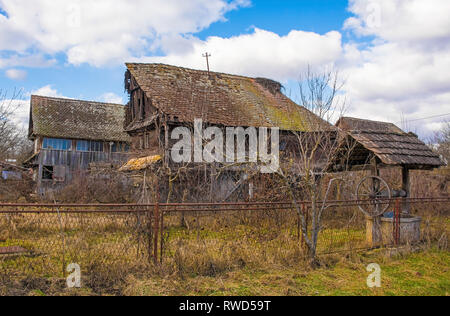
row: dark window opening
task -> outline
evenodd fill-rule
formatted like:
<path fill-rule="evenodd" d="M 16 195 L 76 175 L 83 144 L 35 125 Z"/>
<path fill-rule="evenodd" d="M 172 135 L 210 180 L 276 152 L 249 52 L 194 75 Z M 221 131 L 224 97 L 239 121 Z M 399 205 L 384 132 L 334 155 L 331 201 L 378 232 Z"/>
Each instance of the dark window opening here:
<path fill-rule="evenodd" d="M 130 147 L 127 143 L 121 142 L 113 142 L 111 146 L 111 152 L 113 153 L 128 152 Z"/>
<path fill-rule="evenodd" d="M 135 97 L 133 96 L 131 97 L 132 101 L 131 104 L 132 120 L 135 120 L 136 116 L 136 106 Z"/>
<path fill-rule="evenodd" d="M 142 100 L 141 108 L 142 110 L 141 116 L 142 114 L 142 119 L 145 119 L 146 117 L 146 110 L 145 106 L 146 106 L 145 102 L 145 98 L 143 99 Z"/>
<path fill-rule="evenodd" d="M 104 143 L 102 142 L 95 141 L 91 141 L 90 144 L 90 151 L 93 152 L 103 152 L 104 150 Z"/>
<path fill-rule="evenodd" d="M 53 180 L 54 169 L 53 166 L 44 166 L 43 169 L 42 176 L 42 180 Z"/>
<path fill-rule="evenodd" d="M 115 142 L 111 142 L 110 145 L 110 149 L 111 153 L 115 153 L 120 152 L 120 146 L 121 148 L 120 143 Z"/>

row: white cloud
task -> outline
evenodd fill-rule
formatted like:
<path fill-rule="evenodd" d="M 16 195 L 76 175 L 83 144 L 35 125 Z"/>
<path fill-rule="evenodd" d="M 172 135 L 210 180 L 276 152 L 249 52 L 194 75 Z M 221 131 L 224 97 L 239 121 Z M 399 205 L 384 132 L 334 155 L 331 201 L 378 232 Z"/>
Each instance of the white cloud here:
<path fill-rule="evenodd" d="M 340 33 L 335 31 L 322 35 L 310 32 L 292 31 L 287 36 L 280 36 L 274 33 L 256 28 L 252 33 L 229 38 L 211 37 L 204 41 L 191 36 L 162 37 L 159 44 L 167 56 L 161 57 L 151 57 L 135 59 L 144 62 L 159 62 L 200 69 L 206 69 L 205 60 L 200 57 L 206 51 L 213 54 L 210 60 L 211 70 L 253 76 L 268 77 L 282 81 L 297 80 L 300 74 L 308 64 L 320 69 L 335 65 L 342 73 L 347 82 L 346 93 L 351 105 L 349 115 L 388 121 L 399 123 L 403 115 L 408 121 L 444 113 L 450 113 L 450 101 L 447 96 L 450 91 L 450 21 L 446 16 L 446 12 L 450 12 L 450 1 L 439 0 L 432 4 L 417 0 L 376 0 L 372 1 L 352 0 L 349 8 L 356 16 L 346 21 L 344 28 L 354 32 L 360 36 L 372 36 L 373 40 L 367 45 L 351 43 L 342 44 Z M 441 117 L 424 122 L 417 121 L 409 125 L 424 136 L 440 125 Z"/>
<path fill-rule="evenodd" d="M 371 47 L 360 52 L 359 60 L 354 60 L 353 66 L 348 66 L 347 71 L 349 76 L 348 91 L 355 97 L 366 100 L 405 101 L 413 101 L 418 98 L 423 97 L 424 94 L 438 94 L 450 91 L 450 73 L 446 70 L 450 68 L 450 54 L 446 51 L 438 51 L 427 53 L 415 50 L 409 47 L 405 47 L 397 43 L 389 43 Z M 411 110 L 414 110 L 414 105 L 411 103 Z"/>
<path fill-rule="evenodd" d="M 106 93 L 101 96 L 100 99 L 103 102 L 117 104 L 123 104 L 123 98 L 115 94 L 116 93 Z"/>
<path fill-rule="evenodd" d="M 37 95 L 42 96 L 63 98 L 67 98 L 60 93 L 50 85 L 46 85 L 36 90 L 30 92 L 26 92 L 18 93 L 13 100 L 9 101 L 13 106 L 17 108 L 14 114 L 13 120 L 15 124 L 17 124 L 20 128 L 24 129 L 28 128 L 29 121 L 30 107 L 30 99 L 31 95 Z"/>
<path fill-rule="evenodd" d="M 39 89 L 32 91 L 30 95 L 34 95 L 50 97 L 61 98 L 68 98 L 66 97 L 65 97 L 56 90 L 57 89 L 52 88 L 52 85 L 47 85 L 43 87 L 42 87 Z"/>
<path fill-rule="evenodd" d="M 12 80 L 22 80 L 26 79 L 27 75 L 27 72 L 22 70 L 14 69 L 10 69 L 5 72 L 6 77 L 7 77 Z"/>
<path fill-rule="evenodd" d="M 181 49 L 176 45 L 167 45 L 163 48 L 167 51 L 167 56 L 161 57 L 150 57 L 138 59 L 138 61 L 149 62 L 158 62 L 200 69 L 206 69 L 206 60 L 200 56 L 206 52 L 211 53 L 210 63 L 212 71 L 224 72 L 252 76 L 262 76 L 284 81 L 298 78 L 302 70 L 306 68 L 308 64 L 319 67 L 331 64 L 342 55 L 341 34 L 335 31 L 322 35 L 316 33 L 299 31 L 291 31 L 287 36 L 280 36 L 275 33 L 256 28 L 252 33 L 228 38 L 210 37 L 206 41 L 194 40 L 188 43 L 182 42 L 186 49 Z"/>
<path fill-rule="evenodd" d="M 15 99 L 17 100 L 12 100 L 11 103 L 16 109 L 16 110 L 13 117 L 13 121 L 19 128 L 24 129 L 24 130 L 28 128 L 29 121 L 30 107 L 30 101 L 28 100 L 23 100 Z"/>
<path fill-rule="evenodd" d="M 4 68 L 17 67 L 19 66 L 24 67 L 43 68 L 51 66 L 55 64 L 56 60 L 52 58 L 45 58 L 42 54 L 38 53 L 39 54 L 15 54 L 11 56 L 7 57 L 0 57 L 0 69 Z"/>
<path fill-rule="evenodd" d="M 347 20 L 345 24 L 345 28 L 352 29 L 359 35 L 374 35 L 384 40 L 394 42 L 424 45 L 429 49 L 429 45 L 441 46 L 442 44 L 449 45 L 450 35 L 450 20 L 447 15 L 450 11 L 450 1 L 446 0 L 435 0 L 431 1 L 417 0 L 350 0 L 349 10 L 357 16 Z"/>
<path fill-rule="evenodd" d="M 450 21 L 447 16 L 450 11 L 450 0 L 437 0 L 432 2 L 417 0 L 378 0 L 374 1 L 352 0 L 349 8 L 356 16 L 346 21 L 345 28 L 362 36 L 369 35 L 375 37 L 368 47 L 361 48 L 356 44 L 347 44 L 344 48 L 344 58 L 341 63 L 348 78 L 346 88 L 352 107 L 349 114 L 365 118 L 390 121 L 396 123 L 400 122 L 403 115 L 406 120 L 415 120 L 408 124 L 409 128 L 423 136 L 429 135 L 440 126 L 445 117 L 416 121 L 421 118 L 450 113 L 450 32 Z"/>
<path fill-rule="evenodd" d="M 79 0 L 52 1 L 48 0 L 0 0 L 0 5 L 8 14 L 8 18 L 0 14 L 0 49 L 12 52 L 8 57 L 0 57 L 0 68 L 17 68 L 24 64 L 31 66 L 50 64 L 55 61 L 47 58 L 57 53 L 66 53 L 69 63 L 76 65 L 88 63 L 97 67 L 125 61 L 160 62 L 200 69 L 207 68 L 202 54 L 207 51 L 211 54 L 211 70 L 245 75 L 269 77 L 280 81 L 297 80 L 304 67 L 309 64 L 318 69 L 335 65 L 347 80 L 346 91 L 352 106 L 348 114 L 364 118 L 400 122 L 403 114 L 408 121 L 450 112 L 450 20 L 447 16 L 450 11 L 450 0 L 425 1 L 421 0 L 350 0 L 349 10 L 355 15 L 345 22 L 344 29 L 370 41 L 364 45 L 353 43 L 342 44 L 341 33 L 334 31 L 324 34 L 294 30 L 284 36 L 256 28 L 248 34 L 227 38 L 211 37 L 203 41 L 192 35 L 217 21 L 223 20 L 226 12 L 249 4 L 249 0 L 136 0 L 132 1 L 116 0 L 112 6 L 109 0 L 88 1 Z M 431 120 L 411 122 L 412 129 L 426 135 L 440 126 L 441 117 Z M 102 101 L 122 103 L 120 96 L 109 93 L 101 96 Z M 41 93 L 60 96 L 50 85 L 39 89 Z M 163 52 L 164 57 L 145 57 L 158 52 Z"/>
<path fill-rule="evenodd" d="M 224 19 L 224 13 L 249 4 L 248 0 L 136 0 L 117 0 L 113 3 L 109 0 L 67 0 L 63 1 L 39 0 L 32 1 L 26 0 L 0 0 L 0 5 L 8 14 L 8 18 L 0 14 L 0 50 L 14 51 L 23 53 L 30 49 L 49 54 L 53 54 L 62 52 L 67 54 L 69 63 L 77 65 L 83 63 L 89 63 L 96 66 L 102 66 L 112 62 L 121 62 L 132 56 L 142 56 L 153 47 L 152 42 L 166 35 L 186 34 L 198 32 L 213 23 Z"/>

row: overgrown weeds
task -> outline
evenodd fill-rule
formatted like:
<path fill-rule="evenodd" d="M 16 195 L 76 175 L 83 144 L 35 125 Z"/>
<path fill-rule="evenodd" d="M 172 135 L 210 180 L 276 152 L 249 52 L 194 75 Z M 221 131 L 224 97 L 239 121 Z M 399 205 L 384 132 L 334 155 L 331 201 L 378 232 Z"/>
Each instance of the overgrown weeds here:
<path fill-rule="evenodd" d="M 288 212 L 275 216 L 270 212 L 249 214 L 243 211 L 214 214 L 194 213 L 184 216 L 188 227 L 179 227 L 179 214 L 169 214 L 165 216 L 162 263 L 154 264 L 151 257 L 153 251 L 146 218 L 130 214 L 41 214 L 0 215 L 0 231 L 4 231 L 0 246 L 18 246 L 30 250 L 29 254 L 12 257 L 0 257 L 1 294 L 26 295 L 118 295 L 148 292 L 144 289 L 135 289 L 131 283 L 135 281 L 145 287 L 149 286 L 153 289 L 147 294 L 158 294 L 157 285 L 148 280 L 159 280 L 165 289 L 160 288 L 161 293 L 182 294 L 192 293 L 213 295 L 230 292 L 213 290 L 217 283 L 206 290 L 188 286 L 184 283 L 196 280 L 210 280 L 232 279 L 238 284 L 238 276 L 256 274 L 259 279 L 262 274 L 282 273 L 289 271 L 307 275 L 316 273 L 310 266 L 298 231 L 295 213 Z M 353 210 L 347 210 L 346 216 L 344 211 L 337 216 L 325 215 L 319 246 L 318 270 L 327 273 L 341 264 L 351 271 L 356 268 L 359 272 L 370 256 L 358 251 L 365 247 L 365 222 L 363 217 L 355 219 Z M 423 215 L 422 240 L 420 252 L 435 247 L 437 251 L 448 252 L 448 237 L 449 227 L 448 214 L 440 212 L 431 213 L 427 211 Z M 65 286 L 66 266 L 74 262 L 81 266 L 83 290 L 67 290 Z M 392 253 L 377 254 L 376 260 L 387 263 L 398 258 Z M 247 292 L 244 288 L 230 294 L 240 295 L 260 293 L 253 288 Z M 301 294 L 295 284 L 286 286 L 292 295 Z M 412 246 L 397 254 L 407 257 L 415 250 Z M 179 292 L 174 291 L 174 284 L 182 285 Z"/>

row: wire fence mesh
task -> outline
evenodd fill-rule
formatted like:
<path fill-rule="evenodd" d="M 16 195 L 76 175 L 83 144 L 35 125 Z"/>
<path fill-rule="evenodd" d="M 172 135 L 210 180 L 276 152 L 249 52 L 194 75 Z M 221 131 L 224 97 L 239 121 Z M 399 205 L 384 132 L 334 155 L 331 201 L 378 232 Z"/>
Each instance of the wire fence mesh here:
<path fill-rule="evenodd" d="M 151 231 L 148 224 L 151 219 L 148 212 L 97 212 L 93 210 L 79 211 L 63 211 L 57 208 L 39 208 L 38 211 L 3 213 L 0 218 L 0 248 L 4 251 L 0 256 L 1 272 L 10 275 L 30 275 L 42 277 L 48 276 L 57 277 L 65 277 L 67 264 L 76 263 L 80 265 L 85 273 L 104 268 L 106 269 L 112 265 L 121 266 L 134 266 L 148 255 L 149 236 L 151 237 Z"/>
<path fill-rule="evenodd" d="M 239 267 L 263 265 L 267 263 L 283 266 L 293 266 L 308 256 L 301 227 L 301 217 L 291 203 L 212 203 L 208 204 L 92 205 L 24 205 L 0 204 L 0 273 L 11 278 L 21 278 L 29 276 L 62 278 L 67 276 L 67 266 L 72 263 L 79 264 L 84 275 L 105 275 L 109 272 L 129 273 L 133 271 L 145 272 L 157 265 L 176 272 L 214 276 L 218 273 Z M 367 217 L 359 210 L 357 201 L 335 201 L 324 212 L 317 247 L 318 256 L 332 253 L 351 252 L 371 248 L 367 241 Z M 412 215 L 422 217 L 420 243 L 437 244 L 447 249 L 450 225 L 449 218 L 448 199 L 418 199 L 409 201 L 412 205 Z M 302 214 L 308 221 L 308 235 L 312 233 L 312 214 L 306 201 L 301 209 Z"/>

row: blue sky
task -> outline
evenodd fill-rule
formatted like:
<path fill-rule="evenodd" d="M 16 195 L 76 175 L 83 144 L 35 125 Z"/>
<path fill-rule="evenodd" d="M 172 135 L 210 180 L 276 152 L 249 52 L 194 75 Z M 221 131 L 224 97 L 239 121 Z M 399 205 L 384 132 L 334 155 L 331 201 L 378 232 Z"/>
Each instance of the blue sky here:
<path fill-rule="evenodd" d="M 257 0 L 152 0 L 145 1 L 99 0 L 94 4 L 86 0 L 60 0 L 53 6 L 42 0 L 0 0 L 0 89 L 11 91 L 20 87 L 24 92 L 23 101 L 27 101 L 31 93 L 101 101 L 125 102 L 126 96 L 123 91 L 124 61 L 161 62 L 202 69 L 206 66 L 201 54 L 206 50 L 212 53 L 211 64 L 213 70 L 252 76 L 262 76 L 279 80 L 291 90 L 295 90 L 298 77 L 308 65 L 319 71 L 332 68 L 339 70 L 346 81 L 345 94 L 348 101 L 348 115 L 397 123 L 403 118 L 411 120 L 450 113 L 450 55 L 450 25 L 445 14 L 450 8 L 450 1 L 436 0 L 428 6 L 421 0 L 297 0 L 293 1 Z M 423 135 L 429 135 L 440 128 L 442 122 L 450 116 L 441 116 L 432 120 L 416 121 L 408 128 Z M 27 110 L 25 105 L 19 120 L 26 121 Z M 126 14 L 138 11 L 139 15 Z"/>
<path fill-rule="evenodd" d="M 344 0 L 290 0 L 286 1 L 266 0 L 254 0 L 250 6 L 230 12 L 225 15 L 226 21 L 219 21 L 214 23 L 209 27 L 195 34 L 199 38 L 204 40 L 211 36 L 229 37 L 249 33 L 255 27 L 274 32 L 280 35 L 285 35 L 294 29 L 315 32 L 323 34 L 333 30 L 341 30 L 343 23 L 352 14 L 347 11 L 348 2 Z M 68 97 L 94 100 L 98 100 L 104 93 L 112 92 L 123 97 L 123 75 L 125 71 L 125 65 L 115 65 L 100 67 L 93 67 L 87 64 L 76 66 L 68 64 L 65 54 L 60 54 L 55 57 L 58 62 L 53 66 L 42 68 L 16 67 L 27 71 L 27 77 L 23 80 L 17 80 L 9 79 L 4 72 L 0 78 L 0 86 L 4 89 L 10 90 L 21 88 L 25 91 L 35 91 L 42 87 L 49 85 L 63 95 Z M 5 13 L 1 8 L 0 10 L 1 15 Z"/>
<path fill-rule="evenodd" d="M 238 35 L 247 31 L 253 26 L 274 32 L 280 35 L 285 35 L 294 29 L 315 32 L 322 34 L 329 32 L 331 30 L 340 30 L 345 20 L 352 15 L 347 11 L 348 3 L 346 0 L 291 0 L 284 1 L 270 0 L 255 0 L 250 7 L 239 10 L 230 12 L 226 16 L 229 20 L 226 22 L 213 24 L 210 28 L 199 33 L 199 37 L 204 39 L 209 36 L 217 36 L 226 37 L 234 35 Z"/>

